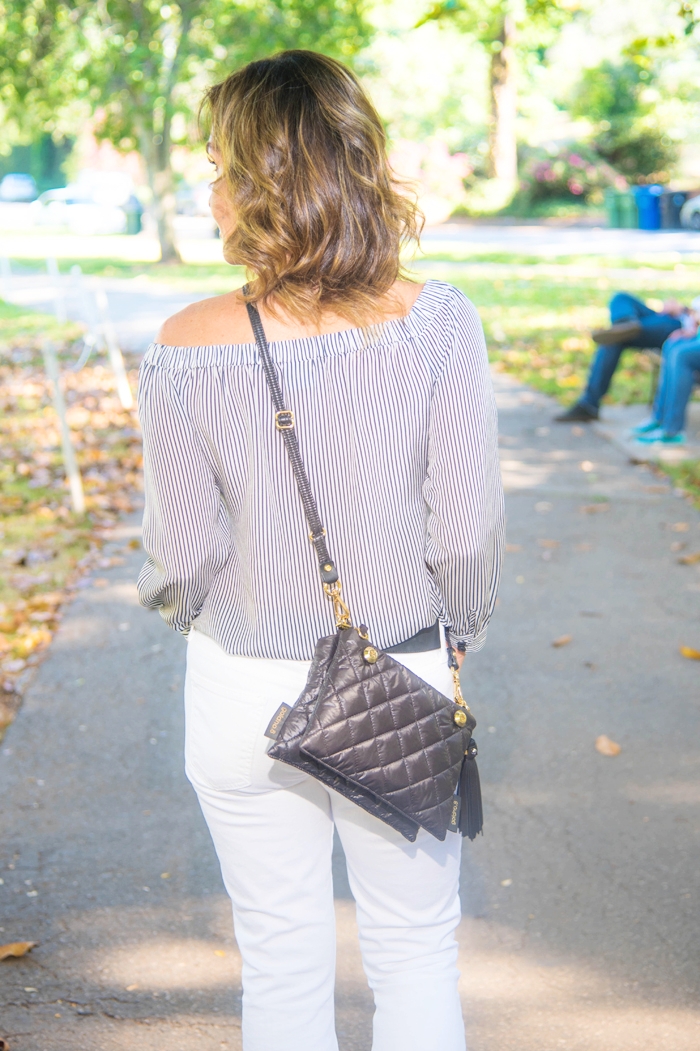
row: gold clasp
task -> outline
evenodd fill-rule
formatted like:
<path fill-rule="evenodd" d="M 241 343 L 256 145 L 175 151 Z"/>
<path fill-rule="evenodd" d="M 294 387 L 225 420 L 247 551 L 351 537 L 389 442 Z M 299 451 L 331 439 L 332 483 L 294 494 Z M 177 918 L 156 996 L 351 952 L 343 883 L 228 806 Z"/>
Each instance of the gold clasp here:
<path fill-rule="evenodd" d="M 341 596 L 341 583 L 339 580 L 332 584 L 323 584 L 324 590 L 333 603 L 333 608 L 336 626 L 343 629 L 352 627 L 351 614 L 349 608 Z"/>
<path fill-rule="evenodd" d="M 453 684 L 454 690 L 454 700 L 455 704 L 464 707 L 467 711 L 471 710 L 464 699 L 462 694 L 460 678 L 458 669 L 452 669 Z"/>

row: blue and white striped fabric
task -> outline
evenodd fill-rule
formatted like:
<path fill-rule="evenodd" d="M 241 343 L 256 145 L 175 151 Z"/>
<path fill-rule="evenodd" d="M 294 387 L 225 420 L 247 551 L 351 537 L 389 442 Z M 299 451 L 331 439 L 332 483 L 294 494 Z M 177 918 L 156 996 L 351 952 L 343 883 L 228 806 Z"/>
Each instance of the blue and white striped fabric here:
<path fill-rule="evenodd" d="M 377 326 L 270 343 L 288 406 L 294 411 L 299 443 L 354 622 L 368 624 L 373 642 L 383 648 L 404 641 L 439 618 L 470 651 L 481 647 L 494 606 L 502 559 L 504 512 L 497 453 L 497 419 L 480 319 L 470 300 L 449 284 L 429 280 L 407 317 Z M 317 639 L 334 631 L 331 605 L 322 589 L 301 506 L 254 342 L 245 344 L 180 347 L 151 344 L 140 369 L 139 405 L 144 437 L 145 489 L 144 545 L 148 558 L 137 581 L 141 603 L 157 609 L 172 628 L 186 632 L 193 623 L 233 655 L 311 660 Z"/>

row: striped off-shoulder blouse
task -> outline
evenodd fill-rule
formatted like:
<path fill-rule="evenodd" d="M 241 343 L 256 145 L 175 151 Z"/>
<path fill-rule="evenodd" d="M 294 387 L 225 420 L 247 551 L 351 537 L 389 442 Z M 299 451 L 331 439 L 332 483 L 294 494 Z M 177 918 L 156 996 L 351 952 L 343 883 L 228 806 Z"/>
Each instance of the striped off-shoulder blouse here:
<path fill-rule="evenodd" d="M 497 454 L 497 419 L 482 329 L 476 309 L 460 291 L 442 282 L 428 280 L 408 316 L 381 325 L 270 343 L 287 403 L 294 412 L 301 450 L 355 623 L 368 624 L 374 643 L 384 648 L 400 643 L 440 619 L 470 651 L 481 647 L 494 606 L 502 559 L 504 512 Z M 193 624 L 231 653 L 254 657 L 311 660 L 317 639 L 335 630 L 331 604 L 323 593 L 302 510 L 251 332 L 250 344 L 179 347 L 151 344 L 140 372 L 139 407 L 144 439 L 145 486 L 144 545 L 148 557 L 137 581 L 142 604 L 157 608 L 169 626 L 186 633 Z"/>

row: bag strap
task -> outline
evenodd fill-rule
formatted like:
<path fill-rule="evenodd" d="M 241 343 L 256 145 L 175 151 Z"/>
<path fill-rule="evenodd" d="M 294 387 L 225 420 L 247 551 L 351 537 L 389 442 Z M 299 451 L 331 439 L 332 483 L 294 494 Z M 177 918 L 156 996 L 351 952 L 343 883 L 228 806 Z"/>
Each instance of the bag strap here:
<path fill-rule="evenodd" d="M 330 555 L 326 540 L 326 531 L 322 524 L 303 461 L 296 434 L 293 410 L 286 408 L 279 378 L 271 355 L 259 312 L 254 304 L 246 301 L 246 307 L 275 411 L 275 426 L 282 436 L 301 500 L 309 530 L 308 536 L 316 552 L 323 588 L 333 603 L 337 628 L 347 628 L 351 626 L 351 615 L 348 607 L 341 597 L 341 584 L 336 566 Z M 245 296 L 249 290 L 247 284 L 242 291 Z"/>

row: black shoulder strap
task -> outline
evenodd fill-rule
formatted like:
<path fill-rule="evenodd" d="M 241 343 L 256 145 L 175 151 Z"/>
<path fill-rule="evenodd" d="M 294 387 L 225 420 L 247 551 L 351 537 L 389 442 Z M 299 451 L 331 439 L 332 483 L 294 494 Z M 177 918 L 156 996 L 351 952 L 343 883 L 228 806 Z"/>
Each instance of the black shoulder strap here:
<path fill-rule="evenodd" d="M 278 376 L 269 349 L 259 312 L 254 304 L 247 302 L 246 306 L 266 379 L 275 411 L 275 426 L 282 435 L 303 506 L 305 515 L 309 528 L 309 538 L 314 546 L 318 559 L 321 578 L 324 585 L 334 585 L 338 580 L 338 573 L 334 563 L 330 556 L 326 541 L 326 531 L 322 524 L 301 455 L 295 431 L 295 422 L 292 410 L 286 408 Z M 247 291 L 247 285 L 243 290 L 245 295 Z"/>

